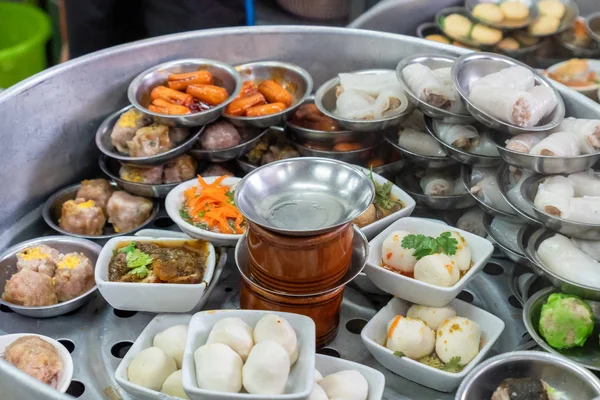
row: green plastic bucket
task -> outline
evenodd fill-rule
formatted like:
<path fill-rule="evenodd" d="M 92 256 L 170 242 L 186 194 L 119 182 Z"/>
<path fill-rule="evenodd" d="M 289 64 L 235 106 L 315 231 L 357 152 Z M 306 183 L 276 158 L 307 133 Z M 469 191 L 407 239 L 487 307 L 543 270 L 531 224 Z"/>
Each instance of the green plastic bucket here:
<path fill-rule="evenodd" d="M 0 1 L 0 88 L 6 88 L 22 80 L 43 70 L 46 66 L 46 58 L 45 45 L 50 36 L 51 28 L 49 17 L 42 11 L 36 7 L 24 4 Z"/>

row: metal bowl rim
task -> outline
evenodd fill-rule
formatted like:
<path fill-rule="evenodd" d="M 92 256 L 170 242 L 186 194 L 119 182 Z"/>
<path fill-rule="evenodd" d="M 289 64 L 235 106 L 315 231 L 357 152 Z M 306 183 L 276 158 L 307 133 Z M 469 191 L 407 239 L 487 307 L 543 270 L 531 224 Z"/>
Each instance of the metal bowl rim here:
<path fill-rule="evenodd" d="M 257 131 L 261 130 L 258 135 L 244 142 L 237 145 L 225 148 L 210 150 L 198 148 L 193 148 L 189 150 L 197 154 L 218 156 L 223 153 L 241 149 L 245 146 L 247 146 L 259 141 L 265 134 L 269 132 L 270 128 L 247 128 L 247 127 L 243 129 L 256 129 Z M 236 127 L 234 128 L 238 129 L 241 127 Z"/>
<path fill-rule="evenodd" d="M 590 22 L 595 19 L 600 18 L 600 11 L 599 11 L 592 13 L 587 16 L 584 21 L 586 29 L 591 38 L 598 43 L 600 42 L 600 34 L 599 34 L 592 30 L 590 26 Z"/>
<path fill-rule="evenodd" d="M 515 256 L 526 260 L 528 258 L 524 255 L 511 249 L 499 240 L 492 234 L 492 230 L 490 229 L 492 220 L 498 217 L 484 212 L 482 223 L 484 228 L 486 232 L 502 250 L 510 254 Z M 517 233 L 518 237 L 524 229 L 526 224 L 518 229 Z M 506 222 L 512 222 L 511 220 Z"/>
<path fill-rule="evenodd" d="M 384 141 L 382 138 L 378 142 L 371 146 L 354 150 L 346 151 L 335 151 L 331 150 L 331 151 L 326 150 L 312 149 L 304 145 L 294 142 L 297 147 L 301 149 L 316 153 L 320 153 L 324 155 L 320 156 L 315 155 L 311 157 L 320 158 L 331 158 L 326 156 L 343 154 L 350 155 L 357 155 L 368 152 L 372 151 L 380 146 Z M 299 158 L 307 158 L 305 157 L 296 157 Z"/>
<path fill-rule="evenodd" d="M 403 153 L 407 154 L 411 156 L 421 158 L 428 161 L 437 161 L 441 162 L 452 161 L 457 162 L 454 160 L 450 157 L 448 155 L 444 156 L 427 156 L 415 153 L 400 146 L 397 142 L 397 137 L 394 141 L 390 136 L 392 135 L 398 136 L 398 134 L 391 131 L 387 132 L 384 132 L 383 137 L 385 141 L 386 141 Z"/>
<path fill-rule="evenodd" d="M 108 166 L 107 161 L 110 157 L 105 154 L 101 154 L 99 158 L 99 164 L 100 168 L 104 174 L 108 176 L 111 180 L 117 183 L 121 183 L 129 185 L 134 185 L 143 188 L 157 187 L 162 188 L 169 188 L 169 186 L 177 186 L 180 182 L 171 183 L 151 184 L 138 182 L 134 182 L 123 179 L 113 173 Z M 143 197 L 142 195 L 138 197 Z"/>
<path fill-rule="evenodd" d="M 538 35 L 528 34 L 533 37 L 543 38 L 558 35 L 562 33 L 572 26 L 575 21 L 580 13 L 579 8 L 576 2 L 571 0 L 559 0 L 565 7 L 567 9 L 571 9 L 573 12 L 573 16 L 572 20 L 564 20 L 566 15 L 566 11 L 561 20 L 559 26 L 556 31 L 549 34 Z"/>
<path fill-rule="evenodd" d="M 515 220 L 516 218 L 518 221 L 518 215 L 512 214 L 507 213 L 496 208 L 486 203 L 475 194 L 471 192 L 471 188 L 469 184 L 471 183 L 471 175 L 473 166 L 464 164 L 461 167 L 461 171 L 460 173 L 462 182 L 464 186 L 467 191 L 477 202 L 479 204 L 483 206 L 482 208 L 488 213 L 491 211 L 504 218 Z M 492 167 L 479 167 L 482 168 L 494 168 Z"/>
<path fill-rule="evenodd" d="M 536 217 L 530 215 L 518 207 L 512 202 L 507 193 L 508 193 L 503 183 L 503 176 L 510 172 L 510 164 L 502 164 L 498 169 L 496 177 L 497 177 L 498 187 L 500 192 L 502 196 L 511 207 L 515 210 L 518 215 L 528 221 L 533 223 L 537 226 L 541 225 L 540 221 L 538 221 Z"/>

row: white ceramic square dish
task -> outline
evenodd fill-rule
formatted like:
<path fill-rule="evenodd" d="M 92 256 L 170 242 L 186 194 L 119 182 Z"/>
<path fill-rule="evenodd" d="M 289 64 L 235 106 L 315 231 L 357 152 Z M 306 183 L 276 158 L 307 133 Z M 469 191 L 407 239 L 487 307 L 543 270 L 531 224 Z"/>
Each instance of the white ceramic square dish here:
<path fill-rule="evenodd" d="M 493 252 L 493 246 L 488 240 L 460 229 L 448 226 L 440 222 L 436 222 L 428 219 L 407 217 L 396 221 L 373 239 L 369 244 L 369 256 L 364 271 L 370 280 L 383 291 L 417 304 L 439 307 L 446 305 L 460 293 L 468 283 L 486 264 Z M 435 237 L 446 231 L 457 231 L 464 237 L 471 250 L 473 265 L 463 277 L 454 285 L 450 287 L 440 287 L 393 272 L 381 267 L 381 247 L 387 236 L 397 230 L 402 230 L 417 234 L 423 234 Z"/>
<path fill-rule="evenodd" d="M 397 315 L 406 316 L 407 310 L 412 304 L 402 299 L 394 298 L 377 313 L 362 330 L 361 337 L 368 350 L 380 364 L 391 371 L 412 381 L 439 391 L 449 392 L 457 388 L 466 375 L 478 364 L 483 360 L 502 332 L 505 325 L 503 321 L 490 313 L 457 299 L 452 301 L 448 304 L 457 312 L 457 316 L 465 317 L 477 323 L 481 329 L 482 345 L 479 352 L 471 362 L 465 366 L 461 372 L 457 373 L 446 372 L 426 365 L 406 357 L 395 356 L 393 352 L 384 346 L 387 339 L 387 323 Z"/>
<path fill-rule="evenodd" d="M 382 398 L 385 387 L 385 376 L 380 372 L 370 367 L 361 364 L 338 358 L 319 354 L 316 354 L 315 358 L 316 368 L 322 375 L 324 377 L 331 374 L 345 370 L 357 370 L 367 381 L 369 388 L 367 400 L 381 400 Z"/>
<path fill-rule="evenodd" d="M 134 398 L 141 400 L 156 400 L 179 399 L 160 392 L 149 389 L 130 382 L 129 382 L 127 372 L 129 365 L 138 354 L 143 350 L 153 346 L 154 337 L 159 333 L 175 325 L 188 325 L 192 317 L 190 314 L 160 314 L 155 317 L 144 329 L 138 337 L 118 366 L 115 372 L 115 378 L 120 387 Z"/>
<path fill-rule="evenodd" d="M 123 236 L 109 240 L 103 248 L 97 260 L 95 271 L 95 278 L 99 291 L 108 303 L 114 308 L 124 310 L 159 313 L 168 312 L 189 312 L 194 310 L 201 302 L 208 284 L 211 282 L 215 268 L 216 258 L 214 246 L 209 243 L 209 251 L 203 283 L 195 284 L 145 283 L 111 282 L 108 277 L 109 263 L 113 255 L 114 250 L 119 243 L 134 241 L 139 242 L 180 242 L 186 239 L 172 238 L 159 238 L 132 236 Z"/>
<path fill-rule="evenodd" d="M 315 344 L 316 340 L 315 325 L 311 318 L 302 315 L 282 312 L 274 313 L 268 311 L 246 310 L 213 310 L 196 313 L 191 320 L 183 360 L 183 389 L 192 400 L 302 400 L 307 399 L 311 392 L 314 381 L 315 355 Z M 225 393 L 201 389 L 197 387 L 196 370 L 194 360 L 194 353 L 198 348 L 206 343 L 209 334 L 216 322 L 224 318 L 240 318 L 254 328 L 259 320 L 266 314 L 276 314 L 286 319 L 296 332 L 299 349 L 299 356 L 297 362 L 291 368 L 284 395 L 256 395 L 245 393 Z"/>

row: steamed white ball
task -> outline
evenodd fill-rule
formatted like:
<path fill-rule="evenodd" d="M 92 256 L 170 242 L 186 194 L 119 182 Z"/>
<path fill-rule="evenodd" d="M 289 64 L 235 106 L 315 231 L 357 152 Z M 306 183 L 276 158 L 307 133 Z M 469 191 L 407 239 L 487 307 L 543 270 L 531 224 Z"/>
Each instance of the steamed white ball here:
<path fill-rule="evenodd" d="M 437 331 L 436 348 L 436 352 L 439 357 L 444 363 L 448 363 L 453 357 L 459 357 L 459 365 L 466 365 L 478 354 L 480 346 L 481 336 L 481 331 L 479 325 L 473 321 L 463 317 L 453 317 L 442 322 Z"/>
<path fill-rule="evenodd" d="M 404 237 L 411 234 L 410 232 L 399 230 L 391 233 L 383 242 L 381 252 L 381 258 L 384 264 L 390 268 L 397 271 L 407 273 L 412 273 L 417 262 L 417 260 L 413 255 L 414 249 L 406 249 L 402 247 L 402 241 Z"/>
<path fill-rule="evenodd" d="M 387 331 L 388 333 L 387 338 L 386 347 L 394 352 L 398 351 L 402 353 L 406 356 L 412 359 L 418 359 L 423 357 L 432 353 L 435 343 L 435 335 L 433 330 L 426 325 L 423 321 L 405 317 L 398 315 L 388 323 Z"/>
<path fill-rule="evenodd" d="M 431 307 L 414 304 L 407 310 L 407 317 L 420 320 L 426 323 L 428 327 L 435 331 L 444 320 L 456 316 L 456 311 L 452 308 L 448 306 L 442 307 Z"/>
<path fill-rule="evenodd" d="M 181 368 L 184 350 L 188 332 L 188 325 L 175 325 L 155 335 L 153 342 L 153 346 L 161 348 L 164 351 L 169 355 L 174 358 L 177 364 L 177 368 Z"/>
<path fill-rule="evenodd" d="M 276 395 L 283 394 L 284 392 L 290 369 L 289 355 L 283 347 L 275 341 L 270 340 L 266 340 L 254 345 L 242 370 L 243 386 L 249 394 L 265 394 Z"/>
<path fill-rule="evenodd" d="M 127 372 L 128 376 L 128 380 L 132 383 L 154 390 L 159 391 L 165 381 L 177 368 L 175 360 L 164 351 L 157 347 L 151 347 L 141 351 L 132 361 L 129 366 Z"/>
<path fill-rule="evenodd" d="M 336 398 L 346 400 L 367 400 L 368 394 L 368 383 L 361 373 L 355 370 L 344 370 L 329 375 L 323 378 L 319 383 L 329 398 Z"/>
<path fill-rule="evenodd" d="M 189 399 L 183 388 L 182 383 L 182 370 L 177 370 L 167 377 L 161 388 L 161 392 L 168 395 L 184 399 Z"/>
<path fill-rule="evenodd" d="M 245 362 L 254 344 L 252 327 L 250 326 L 240 318 L 225 318 L 220 320 L 215 324 L 210 333 L 206 344 L 215 343 L 221 343 L 227 345 L 237 353 Z"/>
<path fill-rule="evenodd" d="M 460 274 L 459 270 L 448 256 L 440 253 L 426 256 L 420 259 L 415 266 L 414 271 L 414 278 L 421 281 L 434 285 L 444 287 L 450 287 L 457 283 L 460 278 Z"/>
<path fill-rule="evenodd" d="M 323 377 L 321 373 L 316 369 L 314 371 L 314 376 L 315 382 L 319 382 L 319 381 L 324 378 Z"/>
<path fill-rule="evenodd" d="M 326 393 L 322 387 L 318 384 L 317 383 L 313 383 L 313 388 L 308 398 L 308 400 L 329 400 L 329 399 Z"/>
<path fill-rule="evenodd" d="M 242 387 L 242 371 L 243 363 L 241 357 L 227 345 L 220 343 L 211 343 L 200 347 L 195 351 L 194 356 L 197 384 L 199 388 L 221 392 L 238 393 Z"/>
<path fill-rule="evenodd" d="M 461 234 L 455 231 L 451 231 L 451 237 L 453 238 L 458 242 L 456 252 L 455 254 L 450 256 L 450 259 L 454 262 L 456 267 L 461 271 L 465 271 L 469 270 L 471 266 L 472 254 L 471 250 L 467 242 Z"/>
<path fill-rule="evenodd" d="M 298 346 L 296 333 L 293 328 L 286 319 L 275 314 L 267 314 L 259 320 L 254 329 L 254 342 L 257 344 L 266 340 L 273 340 L 282 346 L 288 353 L 290 360 L 290 365 L 294 365 L 298 358 Z"/>

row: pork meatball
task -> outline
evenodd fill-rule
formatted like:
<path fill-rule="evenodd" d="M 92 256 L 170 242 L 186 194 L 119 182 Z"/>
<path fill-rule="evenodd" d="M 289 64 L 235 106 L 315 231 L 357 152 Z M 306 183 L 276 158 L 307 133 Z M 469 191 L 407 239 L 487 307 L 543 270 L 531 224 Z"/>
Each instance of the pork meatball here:
<path fill-rule="evenodd" d="M 162 165 L 150 167 L 141 167 L 123 164 L 119 171 L 119 175 L 121 179 L 128 181 L 137 183 L 152 184 L 162 184 L 163 169 Z"/>
<path fill-rule="evenodd" d="M 111 133 L 111 140 L 114 147 L 121 153 L 128 153 L 129 149 L 127 143 L 133 139 L 137 130 L 151 123 L 151 119 L 134 108 L 132 108 L 120 116 Z"/>
<path fill-rule="evenodd" d="M 178 144 L 182 143 L 189 135 L 189 130 L 186 128 L 174 127 L 170 127 L 169 129 L 169 133 L 171 141 L 177 145 Z"/>
<path fill-rule="evenodd" d="M 102 234 L 106 220 L 102 208 L 96 205 L 95 201 L 78 198 L 74 200 L 69 200 L 63 203 L 59 223 L 60 228 L 71 233 L 89 236 L 98 236 Z"/>
<path fill-rule="evenodd" d="M 53 277 L 56 268 L 56 264 L 61 256 L 60 252 L 46 245 L 39 245 L 41 246 L 28 247 L 17 254 L 17 269 L 20 270 L 25 268 L 48 275 L 49 277 Z"/>
<path fill-rule="evenodd" d="M 95 285 L 94 274 L 94 270 L 91 261 L 84 255 L 80 253 L 69 253 L 62 256 L 57 265 L 57 269 L 54 277 L 55 281 L 55 290 L 59 301 L 62 302 L 73 299 L 86 292 Z"/>
<path fill-rule="evenodd" d="M 63 365 L 57 350 L 54 346 L 37 336 L 24 336 L 19 338 L 6 347 L 4 355 L 5 360 L 20 370 L 46 384 L 55 384 Z"/>
<path fill-rule="evenodd" d="M 200 143 L 202 148 L 208 150 L 224 149 L 235 146 L 241 143 L 241 138 L 239 133 L 235 127 L 228 122 L 222 121 L 220 122 L 214 123 L 208 126 L 200 138 Z"/>
<path fill-rule="evenodd" d="M 153 156 L 167 151 L 173 148 L 174 144 L 169 135 L 169 128 L 164 125 L 154 124 L 147 127 L 144 127 L 137 130 L 132 140 L 127 143 L 129 150 L 129 155 L 132 157 L 144 157 Z"/>
<path fill-rule="evenodd" d="M 222 166 L 218 164 L 210 164 L 207 168 L 200 173 L 200 175 L 204 177 L 213 176 L 233 175 L 231 172 Z"/>
<path fill-rule="evenodd" d="M 173 183 L 185 181 L 193 178 L 196 176 L 197 164 L 196 160 L 192 156 L 188 155 L 183 155 L 166 164 L 164 170 L 164 183 Z"/>
<path fill-rule="evenodd" d="M 107 203 L 114 190 L 109 181 L 105 179 L 94 179 L 90 180 L 85 180 L 81 182 L 81 186 L 76 195 L 76 198 L 81 198 L 85 200 L 92 200 L 105 212 Z"/>
<path fill-rule="evenodd" d="M 107 210 L 109 221 L 113 226 L 116 232 L 128 232 L 133 230 L 139 226 L 148 218 L 152 211 L 153 207 L 153 202 L 145 198 L 131 195 L 124 191 L 116 191 L 108 201 Z"/>
<path fill-rule="evenodd" d="M 51 277 L 41 273 L 32 271 L 31 269 L 25 268 L 13 275 L 6 283 L 4 292 L 2 295 L 3 300 L 16 305 L 32 307 L 45 306 L 56 304 L 58 300 Z"/>

